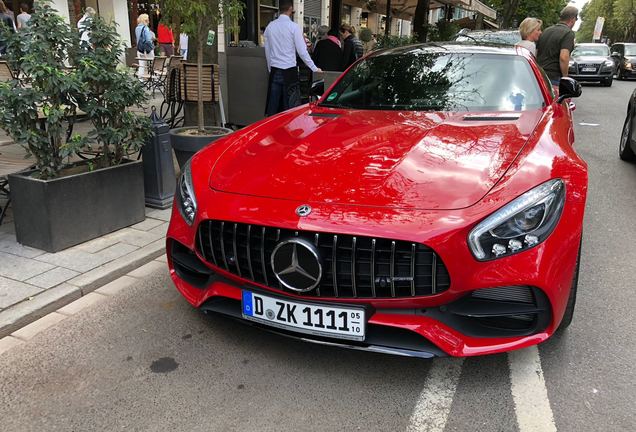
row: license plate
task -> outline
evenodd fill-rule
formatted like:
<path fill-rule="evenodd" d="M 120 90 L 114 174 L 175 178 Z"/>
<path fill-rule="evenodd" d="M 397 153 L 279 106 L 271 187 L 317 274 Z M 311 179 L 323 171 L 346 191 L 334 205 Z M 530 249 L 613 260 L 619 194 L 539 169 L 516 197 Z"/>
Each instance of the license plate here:
<path fill-rule="evenodd" d="M 314 335 L 361 341 L 365 339 L 365 310 L 361 308 L 341 307 L 285 300 L 243 290 L 242 297 L 242 314 L 243 318 L 275 327 Z"/>
<path fill-rule="evenodd" d="M 592 67 L 584 67 L 586 68 L 582 68 L 582 72 L 596 72 L 596 68 Z"/>

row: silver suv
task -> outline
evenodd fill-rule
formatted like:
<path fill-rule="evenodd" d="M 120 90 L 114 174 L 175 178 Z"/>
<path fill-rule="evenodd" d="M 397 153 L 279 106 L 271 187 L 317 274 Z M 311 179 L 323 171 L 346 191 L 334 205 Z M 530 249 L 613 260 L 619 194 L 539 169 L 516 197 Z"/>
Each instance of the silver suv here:
<path fill-rule="evenodd" d="M 607 87 L 612 85 L 615 64 L 610 55 L 610 50 L 607 45 L 600 43 L 582 43 L 576 45 L 571 54 L 570 59 L 568 76 L 582 82 L 598 82 Z"/>

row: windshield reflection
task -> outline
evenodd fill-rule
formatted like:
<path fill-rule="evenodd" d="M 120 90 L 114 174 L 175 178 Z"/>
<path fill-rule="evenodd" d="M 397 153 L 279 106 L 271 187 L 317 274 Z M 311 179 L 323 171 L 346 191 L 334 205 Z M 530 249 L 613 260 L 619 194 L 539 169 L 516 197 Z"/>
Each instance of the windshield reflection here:
<path fill-rule="evenodd" d="M 367 58 L 347 73 L 323 100 L 320 106 L 343 108 L 374 110 L 440 111 L 521 111 L 543 107 L 543 98 L 536 79 L 526 59 L 513 55 L 434 52 L 421 48 L 413 48 L 408 51 L 390 51 Z"/>

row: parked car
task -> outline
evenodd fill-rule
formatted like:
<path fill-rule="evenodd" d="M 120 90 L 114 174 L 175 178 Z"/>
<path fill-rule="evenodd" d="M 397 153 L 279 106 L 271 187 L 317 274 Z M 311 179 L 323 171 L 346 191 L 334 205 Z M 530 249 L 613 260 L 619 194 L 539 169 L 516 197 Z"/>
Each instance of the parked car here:
<path fill-rule="evenodd" d="M 610 51 L 607 45 L 600 43 L 582 43 L 576 44 L 574 49 L 571 54 L 568 76 L 569 76 L 581 82 L 598 82 L 605 86 L 612 86 L 615 65 L 613 60 L 610 55 Z"/>
<path fill-rule="evenodd" d="M 628 103 L 627 112 L 621 136 L 619 150 L 619 155 L 622 160 L 633 162 L 636 162 L 636 90 L 634 90 Z"/>
<path fill-rule="evenodd" d="M 615 65 L 615 74 L 619 80 L 636 77 L 636 43 L 617 43 L 611 46 L 611 55 Z"/>
<path fill-rule="evenodd" d="M 464 42 L 471 41 L 479 43 L 509 45 L 513 46 L 522 40 L 521 36 L 518 30 L 514 29 L 504 30 L 478 30 L 462 29 L 454 38 L 455 41 Z"/>
<path fill-rule="evenodd" d="M 558 97 L 530 54 L 514 48 L 449 43 L 416 45 L 377 51 L 356 62 L 317 102 L 291 109 L 238 131 L 197 153 L 182 171 L 167 236 L 167 256 L 172 279 L 186 300 L 199 309 L 224 314 L 268 330 L 312 342 L 412 356 L 468 356 L 501 352 L 538 344 L 571 323 L 576 297 L 582 227 L 587 190 L 587 164 L 575 153 L 572 115 L 566 99 L 580 96 L 581 86 L 569 77 L 561 80 Z"/>

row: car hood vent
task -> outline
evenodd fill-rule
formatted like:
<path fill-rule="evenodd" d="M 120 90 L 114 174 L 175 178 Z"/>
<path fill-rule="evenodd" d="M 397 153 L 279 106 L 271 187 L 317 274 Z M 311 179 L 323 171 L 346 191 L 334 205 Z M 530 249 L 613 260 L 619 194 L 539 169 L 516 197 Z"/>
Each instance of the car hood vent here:
<path fill-rule="evenodd" d="M 260 197 L 317 203 L 370 206 L 388 208 L 437 210 L 466 208 L 474 204 L 487 194 L 508 169 L 532 134 L 543 113 L 539 110 L 508 114 L 496 113 L 458 113 L 344 110 L 324 110 L 324 114 L 338 114 L 334 118 L 316 117 L 316 111 L 296 109 L 242 131 L 229 141 L 222 155 L 212 149 L 208 150 L 211 158 L 216 157 L 209 181 L 210 188 L 223 192 Z M 471 116 L 473 121 L 464 121 Z"/>

